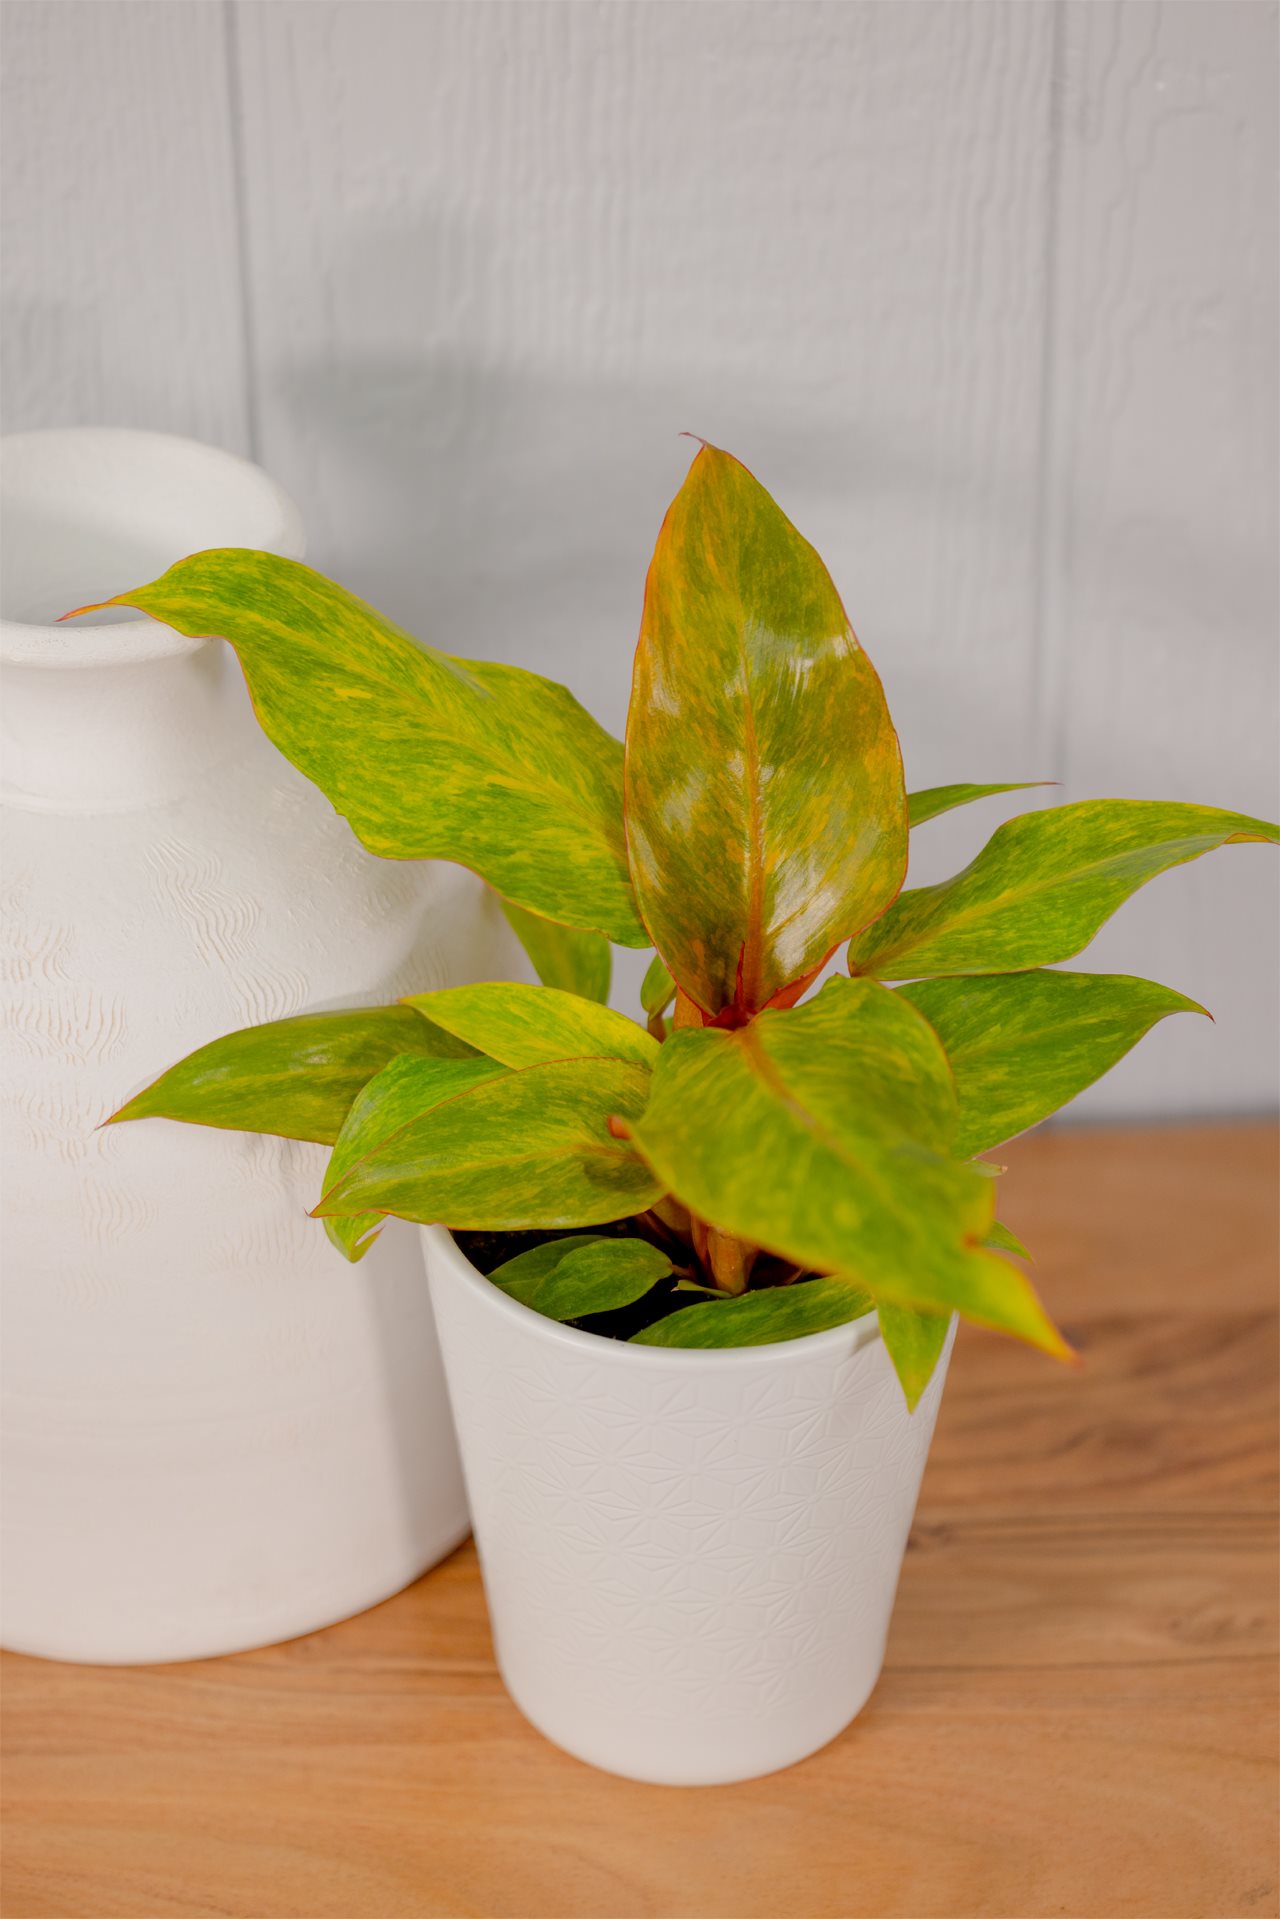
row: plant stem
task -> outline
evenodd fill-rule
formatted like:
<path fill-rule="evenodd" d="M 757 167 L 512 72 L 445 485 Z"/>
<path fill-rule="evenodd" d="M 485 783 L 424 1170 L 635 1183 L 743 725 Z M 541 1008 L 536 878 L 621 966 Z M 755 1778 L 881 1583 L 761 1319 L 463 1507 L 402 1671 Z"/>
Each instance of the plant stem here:
<path fill-rule="evenodd" d="M 720 1233 L 711 1227 L 707 1234 L 707 1260 L 717 1286 L 723 1291 L 736 1296 L 744 1292 L 756 1257 L 756 1249 L 737 1239 Z"/>

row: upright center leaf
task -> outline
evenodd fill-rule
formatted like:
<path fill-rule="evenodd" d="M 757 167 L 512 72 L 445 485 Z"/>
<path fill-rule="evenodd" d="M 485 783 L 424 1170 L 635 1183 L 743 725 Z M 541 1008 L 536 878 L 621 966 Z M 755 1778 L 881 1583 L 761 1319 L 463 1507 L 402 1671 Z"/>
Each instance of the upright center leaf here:
<path fill-rule="evenodd" d="M 822 561 L 749 472 L 728 454 L 704 446 L 666 516 L 649 571 L 628 723 L 625 780 L 628 849 L 635 891 L 650 935 L 674 978 L 705 1015 L 742 1022 L 817 968 L 840 942 L 875 919 L 899 892 L 906 865 L 907 817 L 900 751 L 877 674 L 862 651 Z"/>

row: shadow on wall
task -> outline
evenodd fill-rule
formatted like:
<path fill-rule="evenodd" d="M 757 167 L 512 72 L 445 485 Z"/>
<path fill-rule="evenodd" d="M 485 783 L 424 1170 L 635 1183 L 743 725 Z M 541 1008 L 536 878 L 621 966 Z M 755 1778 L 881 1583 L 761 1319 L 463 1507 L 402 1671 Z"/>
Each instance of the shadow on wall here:
<path fill-rule="evenodd" d="M 421 214 L 379 227 L 364 217 L 331 238 L 320 302 L 312 260 L 275 281 L 261 404 L 260 458 L 298 497 L 309 530 L 311 558 L 422 637 L 464 654 L 508 659 L 567 681 L 607 726 L 622 729 L 645 571 L 661 517 L 694 452 L 682 430 L 704 435 L 747 459 L 824 553 L 877 660 L 900 640 L 905 669 L 955 643 L 949 576 L 971 544 L 1020 573 L 1028 569 L 1028 474 L 1022 432 L 998 428 L 980 469 L 966 453 L 969 424 L 928 399 L 938 369 L 922 366 L 904 389 L 870 389 L 851 331 L 848 366 L 749 363 L 709 335 L 705 302 L 690 288 L 687 356 L 657 367 L 645 340 L 675 332 L 679 315 L 647 325 L 645 311 L 610 299 L 606 317 L 547 298 L 545 271 L 532 274 L 480 226 Z M 941 696 L 952 721 L 967 678 L 957 664 Z M 1021 604 L 1005 623 L 1017 647 L 1029 644 Z M 514 350 L 511 308 L 524 298 L 531 307 Z"/>
<path fill-rule="evenodd" d="M 678 435 L 686 428 L 741 452 L 764 469 L 805 469 L 810 486 L 842 469 L 847 491 L 850 432 L 817 418 L 785 423 L 769 417 L 746 381 L 735 398 L 730 379 L 683 375 L 648 386 L 493 365 L 446 347 L 417 356 L 293 367 L 280 381 L 280 402 L 289 414 L 288 445 L 307 444 L 306 468 L 293 483 L 313 532 L 312 559 L 420 636 L 465 655 L 505 659 L 566 681 L 608 727 L 622 730 L 646 570 L 664 507 L 677 489 L 696 447 Z M 263 459 L 290 484 L 290 472 L 268 439 Z"/>

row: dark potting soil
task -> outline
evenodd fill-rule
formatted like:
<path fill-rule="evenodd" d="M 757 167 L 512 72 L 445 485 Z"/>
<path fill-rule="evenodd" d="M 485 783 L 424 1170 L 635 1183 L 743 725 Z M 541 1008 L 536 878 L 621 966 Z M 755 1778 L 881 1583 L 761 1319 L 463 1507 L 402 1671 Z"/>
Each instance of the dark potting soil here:
<path fill-rule="evenodd" d="M 590 1234 L 594 1236 L 651 1239 L 635 1217 L 573 1230 L 477 1231 L 456 1230 L 452 1236 L 465 1256 L 485 1277 L 524 1251 L 557 1239 Z M 705 1302 L 702 1294 L 678 1291 L 675 1276 L 660 1282 L 632 1305 L 609 1312 L 589 1315 L 565 1322 L 582 1330 L 625 1341 L 647 1327 L 688 1306 Z M 751 1290 L 778 1283 L 786 1268 L 769 1255 L 761 1255 L 752 1276 Z"/>

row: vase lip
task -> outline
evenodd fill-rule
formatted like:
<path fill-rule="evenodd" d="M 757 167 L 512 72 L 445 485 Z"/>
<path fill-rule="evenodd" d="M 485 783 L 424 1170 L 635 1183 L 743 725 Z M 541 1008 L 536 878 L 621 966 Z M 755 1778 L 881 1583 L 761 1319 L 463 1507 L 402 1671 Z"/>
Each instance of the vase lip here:
<path fill-rule="evenodd" d="M 464 1254 L 449 1229 L 437 1224 L 420 1228 L 428 1245 L 487 1307 L 511 1322 L 519 1321 L 527 1334 L 593 1357 L 597 1362 L 629 1365 L 710 1366 L 714 1369 L 770 1366 L 781 1367 L 789 1360 L 852 1357 L 881 1339 L 878 1317 L 874 1310 L 834 1328 L 760 1345 L 724 1348 L 689 1348 L 641 1345 L 613 1339 L 557 1322 L 514 1300 L 491 1283 Z"/>
<path fill-rule="evenodd" d="M 21 498 L 21 483 L 14 470 L 17 463 L 63 462 L 77 471 L 82 488 L 99 473 L 104 489 L 123 467 L 146 472 L 154 485 L 163 476 L 171 485 L 200 484 L 220 496 L 217 507 L 191 506 L 191 523 L 196 526 L 229 499 L 250 537 L 231 540 L 197 536 L 189 542 L 157 535 L 171 551 L 166 567 L 194 553 L 222 546 L 249 546 L 298 560 L 304 556 L 305 536 L 300 513 L 288 493 L 257 464 L 223 449 L 184 436 L 143 429 L 107 427 L 46 428 L 0 435 L 0 459 L 16 499 Z M 200 652 L 217 636 L 188 636 L 141 613 L 134 619 L 67 627 L 58 622 L 0 617 L 0 664 L 41 669 L 73 669 L 125 667 Z"/>

